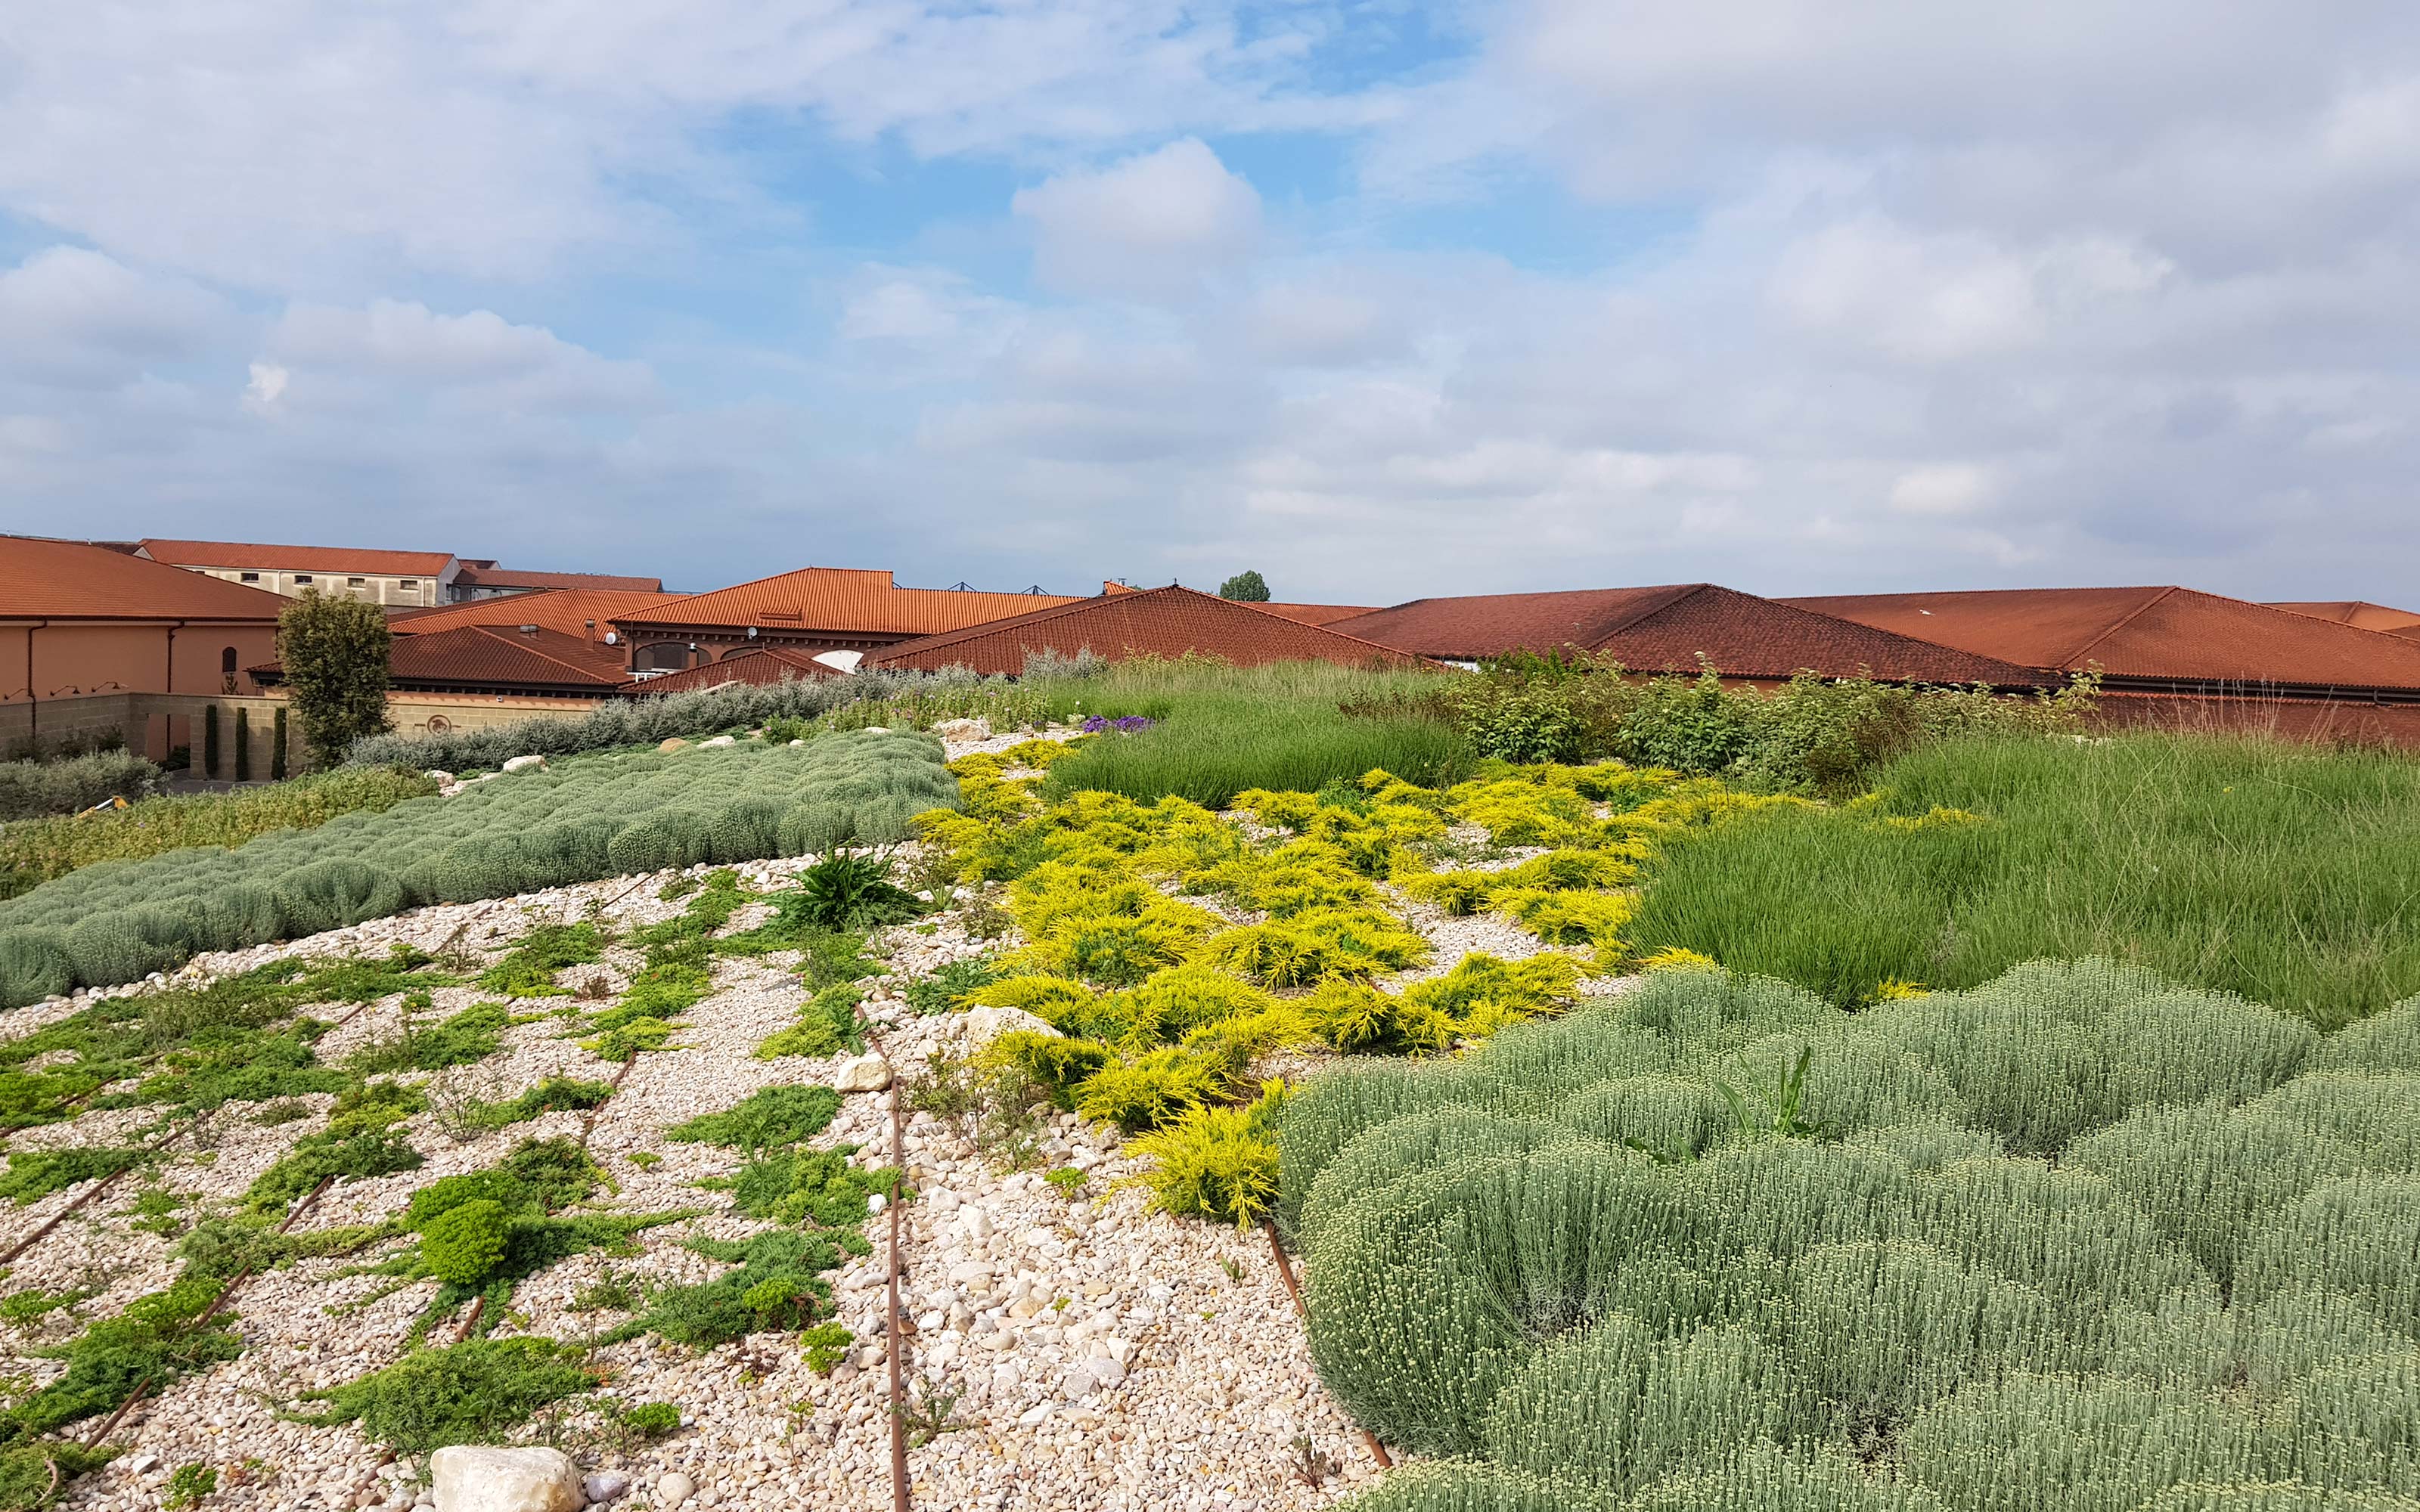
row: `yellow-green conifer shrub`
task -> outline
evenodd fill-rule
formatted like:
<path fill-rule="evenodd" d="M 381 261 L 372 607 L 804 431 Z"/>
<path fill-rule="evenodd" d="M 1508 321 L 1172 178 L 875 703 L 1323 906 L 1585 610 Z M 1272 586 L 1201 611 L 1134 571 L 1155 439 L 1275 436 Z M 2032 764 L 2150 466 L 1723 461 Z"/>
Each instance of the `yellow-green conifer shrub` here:
<path fill-rule="evenodd" d="M 1128 1150 L 1156 1164 L 1142 1178 L 1155 1209 L 1177 1215 L 1222 1220 L 1247 1228 L 1269 1213 L 1279 1192 L 1279 1153 L 1273 1135 L 1273 1118 L 1284 1096 L 1284 1084 L 1272 1080 L 1254 1103 L 1241 1107 L 1197 1106 L 1131 1141 Z"/>

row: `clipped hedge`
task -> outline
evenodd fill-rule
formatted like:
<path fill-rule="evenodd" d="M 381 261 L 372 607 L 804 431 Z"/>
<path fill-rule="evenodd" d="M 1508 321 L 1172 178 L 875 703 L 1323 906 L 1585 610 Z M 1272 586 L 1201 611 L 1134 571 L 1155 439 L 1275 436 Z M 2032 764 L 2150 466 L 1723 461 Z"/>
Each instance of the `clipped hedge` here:
<path fill-rule="evenodd" d="M 1851 1015 L 1792 988 L 1694 966 L 1651 972 L 1634 992 L 1553 1021 L 1518 1025 L 1460 1059 L 1345 1066 L 1313 1080 L 1280 1110 L 1284 1218 L 1303 1250 L 1311 1355 L 1337 1399 L 1385 1441 L 1451 1460 L 1392 1478 L 1356 1504 L 1364 1512 L 1559 1506 L 1633 1512 L 1864 1507 L 1929 1512 L 2174 1512 L 2420 1508 L 2420 1128 L 2407 1043 L 2418 999 L 2335 1037 L 2229 995 L 2184 990 L 2141 968 L 2091 961 L 2028 964 L 1969 992 L 1915 996 Z"/>
<path fill-rule="evenodd" d="M 905 837 L 908 814 L 958 804 L 938 741 L 912 733 L 863 733 L 827 736 L 801 747 L 750 745 L 660 753 L 594 755 L 479 784 L 455 798 L 419 797 L 376 814 L 345 814 L 307 831 L 276 831 L 231 850 L 199 847 L 87 867 L 0 905 L 0 1007 L 17 1006 L 78 986 L 111 986 L 175 966 L 194 953 L 317 933 L 433 903 L 478 901 L 632 872 L 756 859 L 854 841 L 882 844 Z"/>

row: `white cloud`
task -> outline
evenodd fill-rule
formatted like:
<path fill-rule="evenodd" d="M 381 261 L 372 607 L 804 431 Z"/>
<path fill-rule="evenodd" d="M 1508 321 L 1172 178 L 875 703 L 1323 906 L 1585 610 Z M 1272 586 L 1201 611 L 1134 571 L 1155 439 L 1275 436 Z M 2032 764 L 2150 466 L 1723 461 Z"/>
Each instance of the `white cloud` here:
<path fill-rule="evenodd" d="M 1953 517 L 1972 513 L 1992 502 L 1998 491 L 1997 482 L 1991 470 L 1969 464 L 1938 464 L 1909 469 L 1892 483 L 1888 498 L 1892 508 L 1911 516 Z"/>
<path fill-rule="evenodd" d="M 651 407 L 660 400 L 654 376 L 644 363 L 610 359 L 562 339 L 541 327 L 509 323 L 489 310 L 443 315 L 416 302 L 379 299 L 359 309 L 302 304 L 288 309 L 268 337 L 280 372 L 289 369 L 328 373 L 355 385 L 403 386 L 429 393 L 461 393 L 473 402 L 544 411 L 620 410 Z"/>
<path fill-rule="evenodd" d="M 1189 137 L 1096 172 L 1065 173 L 1016 193 L 1012 208 L 1035 232 L 1037 273 L 1047 285 L 1070 294 L 1167 296 L 1191 292 L 1205 278 L 1233 270 L 1253 253 L 1262 229 L 1260 198 L 1249 183 L 1230 172 L 1205 144 Z"/>
<path fill-rule="evenodd" d="M 100 252 L 55 245 L 34 254 L 16 268 L 0 272 L 0 381 L 12 377 L 76 386 L 115 384 L 135 376 L 147 364 L 193 356 L 226 316 L 221 301 L 175 278 L 147 276 Z"/>
<path fill-rule="evenodd" d="M 291 375 L 287 368 L 271 363 L 255 362 L 248 365 L 248 380 L 243 395 L 243 403 L 248 409 L 263 414 L 274 412 L 290 380 Z"/>

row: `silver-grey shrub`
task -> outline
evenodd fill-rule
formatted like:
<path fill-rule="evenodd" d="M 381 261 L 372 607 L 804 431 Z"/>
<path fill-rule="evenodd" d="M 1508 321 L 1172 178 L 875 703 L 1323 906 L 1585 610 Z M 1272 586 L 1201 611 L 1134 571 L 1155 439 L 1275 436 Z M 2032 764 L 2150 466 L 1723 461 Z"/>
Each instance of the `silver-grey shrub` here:
<path fill-rule="evenodd" d="M 0 761 L 0 822 L 77 812 L 117 796 L 132 802 L 158 792 L 160 771 L 151 763 L 124 750 L 96 752 L 52 760 Z"/>
<path fill-rule="evenodd" d="M 1340 1403 L 1390 1443 L 1467 1462 L 1399 1478 L 1364 1507 L 1621 1506 L 1624 1512 L 1880 1508 L 1971 1512 L 2420 1512 L 2420 1019 L 2409 1004 L 2328 1039 L 2256 1003 L 2180 988 L 2139 967 L 2086 961 L 2030 964 L 1981 986 L 1842 1014 L 1787 988 L 1699 969 L 1654 972 L 1631 994 L 1512 1029 L 1458 1059 L 1354 1065 L 1313 1079 L 1279 1112 L 1284 1213 L 1303 1251 L 1312 1359 Z"/>
<path fill-rule="evenodd" d="M 910 733 L 827 734 L 798 748 L 753 743 L 665 753 L 601 752 L 478 783 L 454 798 L 413 798 L 380 814 L 348 813 L 308 831 L 272 831 L 232 850 L 200 847 L 86 867 L 0 904 L 0 1006 L 15 1006 L 61 991 L 61 961 L 72 984 L 109 986 L 173 966 L 197 951 L 232 949 L 349 925 L 427 903 L 478 901 L 619 874 L 806 853 L 789 815 L 801 809 L 826 813 L 820 832 L 896 838 L 905 814 L 958 804 L 939 741 Z"/>
<path fill-rule="evenodd" d="M 753 728 L 774 718 L 812 718 L 852 702 L 884 699 L 946 679 L 939 674 L 870 671 L 848 676 L 790 680 L 772 685 L 735 684 L 713 689 L 608 700 L 585 714 L 540 717 L 501 725 L 422 736 L 372 735 L 356 742 L 347 753 L 348 765 L 398 764 L 459 772 L 500 767 L 504 761 L 525 753 L 556 756 L 659 743 L 670 737 L 691 737 L 737 728 Z M 963 671 L 950 683 L 967 681 Z"/>

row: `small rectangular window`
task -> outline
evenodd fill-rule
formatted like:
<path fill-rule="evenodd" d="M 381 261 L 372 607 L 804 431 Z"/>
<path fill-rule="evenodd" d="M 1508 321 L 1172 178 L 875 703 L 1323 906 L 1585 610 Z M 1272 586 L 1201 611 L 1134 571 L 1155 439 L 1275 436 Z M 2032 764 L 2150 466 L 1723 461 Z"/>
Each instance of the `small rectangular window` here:
<path fill-rule="evenodd" d="M 295 574 L 293 579 L 296 584 L 308 584 L 314 581 L 313 576 L 309 574 Z"/>
<path fill-rule="evenodd" d="M 348 578 L 348 586 L 357 588 L 365 586 L 365 578 L 357 576 Z"/>
<path fill-rule="evenodd" d="M 416 579 L 406 579 L 399 581 L 399 587 L 404 590 L 415 590 L 419 586 Z"/>
<path fill-rule="evenodd" d="M 240 580 L 248 583 L 259 581 L 260 577 L 259 573 L 252 571 L 245 571 L 240 574 Z"/>

